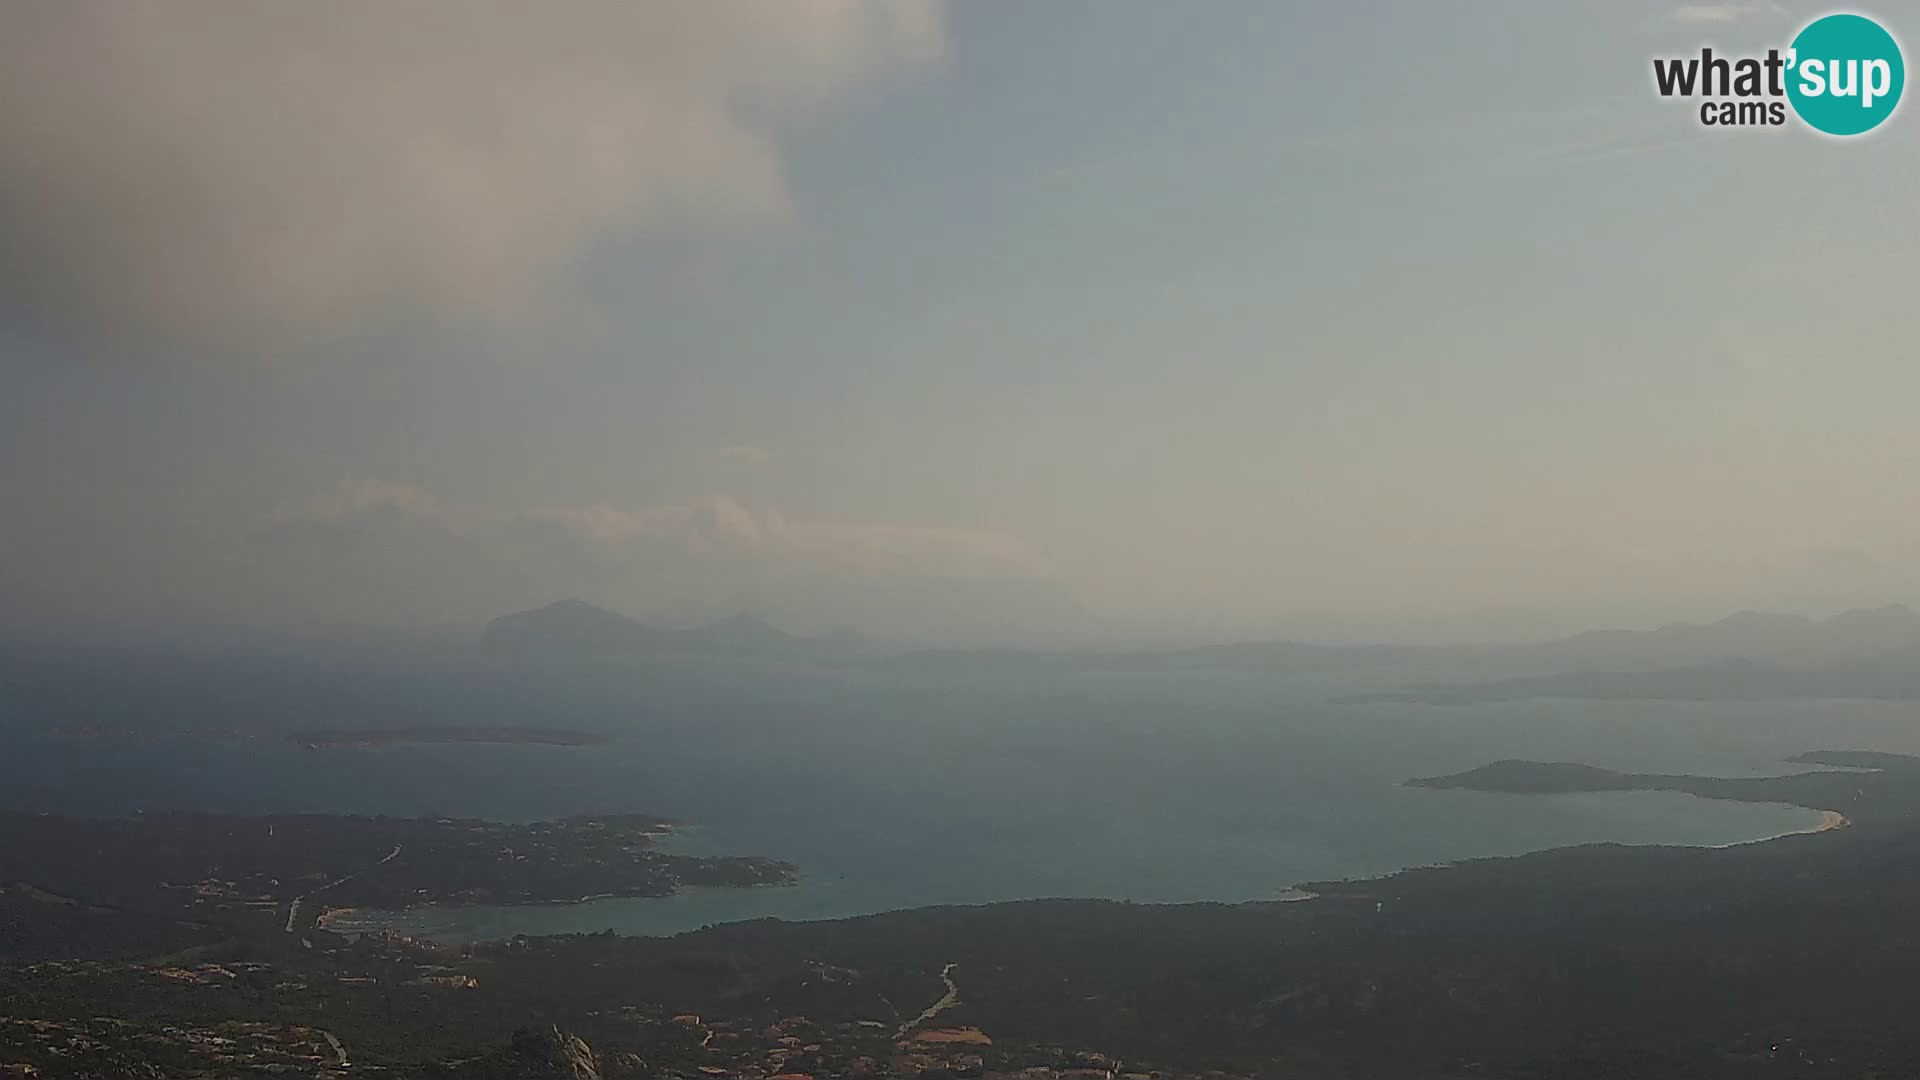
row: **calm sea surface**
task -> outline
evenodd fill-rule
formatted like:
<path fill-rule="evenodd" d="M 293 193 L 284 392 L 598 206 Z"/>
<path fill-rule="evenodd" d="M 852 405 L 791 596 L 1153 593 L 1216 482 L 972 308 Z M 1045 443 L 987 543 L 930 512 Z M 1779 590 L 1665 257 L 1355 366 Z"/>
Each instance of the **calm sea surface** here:
<path fill-rule="evenodd" d="M 1734 775 L 1790 771 L 1782 756 L 1823 746 L 1920 751 L 1909 705 L 1858 703 L 1704 705 L 1564 702 L 1472 707 L 1335 707 L 1242 685 L 1221 693 L 1192 685 L 1119 682 L 1092 687 L 998 693 L 872 688 L 728 702 L 679 699 L 593 716 L 620 736 L 599 747 L 425 745 L 304 752 L 275 734 L 233 741 L 82 739 L 48 736 L 33 723 L 11 724 L 0 774 L 0 802 L 14 807 L 100 813 L 177 809 L 235 812 L 348 812 L 528 819 L 587 812 L 656 812 L 688 823 L 672 849 L 697 854 L 763 854 L 797 863 L 803 879 L 796 887 L 691 890 L 669 899 L 600 901 L 579 905 L 367 913 L 340 926 L 393 926 L 450 940 L 603 929 L 658 935 L 746 917 L 825 918 L 915 906 L 1066 896 L 1158 902 L 1276 898 L 1298 882 L 1380 874 L 1411 866 L 1590 842 L 1727 844 L 1810 827 L 1819 815 L 1801 807 L 1723 803 L 1658 792 L 1526 797 L 1404 788 L 1407 777 L 1453 772 L 1504 757 L 1583 761 L 1613 768 Z M 564 722 L 518 699 L 462 709 L 468 723 Z M 339 723 L 364 723 L 375 700 Z"/>

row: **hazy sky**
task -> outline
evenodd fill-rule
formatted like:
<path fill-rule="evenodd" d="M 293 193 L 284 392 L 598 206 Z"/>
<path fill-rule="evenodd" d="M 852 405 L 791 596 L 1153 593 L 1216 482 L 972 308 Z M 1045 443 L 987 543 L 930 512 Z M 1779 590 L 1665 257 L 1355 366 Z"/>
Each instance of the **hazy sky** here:
<path fill-rule="evenodd" d="M 1716 133 L 1651 90 L 1650 57 L 1784 43 L 1816 8 L 1766 3 L 979 3 L 246 3 L 81 3 L 0 7 L 0 616 L 10 623 L 462 623 L 572 594 L 644 617 L 683 620 L 748 606 L 800 627 L 853 623 L 880 634 L 1127 633 L 1214 636 L 1348 625 L 1381 628 L 1521 607 L 1572 623 L 1920 600 L 1920 445 L 1911 289 L 1920 122 L 1909 107 L 1870 139 L 1838 144 L 1798 130 Z M 1891 27 L 1920 38 L 1920 11 L 1885 5 Z"/>

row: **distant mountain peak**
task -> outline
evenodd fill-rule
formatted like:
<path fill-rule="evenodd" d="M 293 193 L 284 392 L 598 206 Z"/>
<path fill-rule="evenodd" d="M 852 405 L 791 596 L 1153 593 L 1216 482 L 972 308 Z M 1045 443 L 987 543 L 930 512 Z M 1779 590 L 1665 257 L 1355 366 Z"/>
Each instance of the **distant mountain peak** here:
<path fill-rule="evenodd" d="M 1772 612 L 1753 610 L 1740 610 L 1717 621 L 1713 626 L 1729 629 L 1803 629 L 1814 625 L 1814 621 L 1806 616 L 1792 613 Z"/>
<path fill-rule="evenodd" d="M 535 617 L 550 619 L 587 620 L 613 620 L 630 621 L 620 614 L 577 598 L 568 598 L 551 602 L 538 608 L 503 616 L 504 619 Z"/>
<path fill-rule="evenodd" d="M 489 647 L 507 651 L 632 657 L 649 654 L 701 654 L 717 656 L 776 658 L 824 657 L 849 651 L 844 636 L 827 639 L 805 637 L 782 631 L 747 609 L 713 622 L 681 630 L 650 626 L 574 597 L 497 618 L 488 623 L 482 642 Z"/>
<path fill-rule="evenodd" d="M 540 607 L 503 616 L 492 621 L 499 622 L 503 620 L 540 618 L 549 619 L 568 619 L 599 618 L 629 621 L 625 616 L 577 598 L 568 598 L 551 602 Z"/>
<path fill-rule="evenodd" d="M 1821 620 L 1798 614 L 1749 610 L 1736 612 L 1711 623 L 1674 623 L 1649 631 L 1602 631 L 1586 633 L 1543 646 L 1544 651 L 1563 654 L 1561 662 L 1594 669 L 1659 666 L 1680 666 L 1736 659 L 1793 665 L 1804 665 L 1872 659 L 1920 647 L 1920 615 L 1902 603 L 1892 603 L 1881 607 L 1851 610 Z"/>
<path fill-rule="evenodd" d="M 1838 613 L 1828 620 L 1829 624 L 1866 623 L 1891 624 L 1903 624 L 1920 622 L 1920 615 L 1904 603 L 1894 602 L 1880 607 L 1852 609 Z"/>
<path fill-rule="evenodd" d="M 603 611 L 608 610 L 586 602 L 578 597 L 554 600 L 536 611 L 578 611 L 582 610 Z"/>
<path fill-rule="evenodd" d="M 603 650 L 611 645 L 645 633 L 647 628 L 619 614 L 575 598 L 551 602 L 539 608 L 504 615 L 488 622 L 483 635 L 483 643 L 491 648 L 520 651 L 533 649 L 552 650 Z"/>

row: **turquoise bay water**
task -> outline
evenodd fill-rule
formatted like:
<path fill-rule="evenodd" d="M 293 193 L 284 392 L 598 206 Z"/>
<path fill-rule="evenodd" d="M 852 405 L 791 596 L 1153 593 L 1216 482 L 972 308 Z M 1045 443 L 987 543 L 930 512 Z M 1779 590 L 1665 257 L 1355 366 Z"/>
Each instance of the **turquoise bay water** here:
<path fill-rule="evenodd" d="M 1239 840 L 1222 840 L 1188 828 L 1130 831 L 1131 843 L 1118 850 L 1106 837 L 1092 836 L 1091 853 L 1064 836 L 1056 848 L 1003 846 L 1000 837 L 932 852 L 906 841 L 892 858 L 835 858 L 804 871 L 796 886 L 743 889 L 695 888 L 661 899 L 610 899 L 563 905 L 425 908 L 401 912 L 350 912 L 331 924 L 338 931 L 389 929 L 448 942 L 500 939 L 518 934 L 593 933 L 610 928 L 624 934 L 668 935 L 724 922 L 763 918 L 794 920 L 839 918 L 914 907 L 1054 897 L 1093 897 L 1151 902 L 1274 900 L 1286 898 L 1296 882 L 1385 873 L 1410 866 L 1595 842 L 1708 845 L 1746 841 L 1816 827 L 1821 815 L 1799 807 L 1711 802 L 1671 793 L 1598 793 L 1528 799 L 1459 792 L 1429 792 L 1438 803 L 1395 829 L 1386 826 L 1363 851 L 1331 850 L 1326 837 L 1344 831 L 1325 814 L 1304 813 Z M 669 851 L 744 850 L 701 834 L 693 844 L 675 844 Z M 1435 827 L 1481 829 L 1478 834 L 1439 835 Z"/>
<path fill-rule="evenodd" d="M 299 750 L 273 734 L 234 742 L 77 740 L 22 733 L 0 771 L 7 805 L 87 812 L 181 809 L 239 812 L 341 812 L 475 816 L 517 820 L 592 812 L 654 812 L 686 821 L 672 851 L 777 856 L 801 867 L 801 883 L 783 888 L 689 890 L 668 899 L 360 914 L 339 927 L 390 926 L 451 941 L 550 932 L 672 933 L 732 919 L 839 917 L 916 906 L 1067 896 L 1158 902 L 1271 900 L 1303 881 L 1383 874 L 1406 867 L 1592 842 L 1726 844 L 1810 828 L 1820 815 L 1802 807 L 1715 802 L 1665 792 L 1533 797 L 1404 788 L 1407 777 L 1453 772 L 1504 757 L 1583 761 L 1621 769 L 1734 775 L 1793 770 L 1782 757 L 1819 746 L 1920 750 L 1906 707 L 1864 704 L 1555 703 L 1458 708 L 1329 706 L 1272 692 L 1196 693 L 1192 687 L 1125 684 L 1042 692 L 968 693 L 880 688 L 623 706 L 612 744 L 576 747 L 441 744 L 319 752 Z M 513 715 L 467 716 L 470 723 L 527 722 L 520 704 Z"/>

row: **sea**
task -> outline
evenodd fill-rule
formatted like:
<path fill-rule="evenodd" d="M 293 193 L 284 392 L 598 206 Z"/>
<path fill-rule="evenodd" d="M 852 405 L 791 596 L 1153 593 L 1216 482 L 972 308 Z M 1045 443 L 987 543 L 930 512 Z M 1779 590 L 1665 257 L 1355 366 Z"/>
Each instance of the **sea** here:
<path fill-rule="evenodd" d="M 1624 770 L 1739 776 L 1797 771 L 1782 759 L 1806 749 L 1847 748 L 1920 752 L 1910 702 L 1515 702 L 1470 706 L 1329 704 L 1326 684 L 1292 678 L 1087 676 L 1009 686 L 765 677 L 620 687 L 624 675 L 594 674 L 590 693 L 550 672 L 501 684 L 447 672 L 332 673 L 299 679 L 239 679 L 174 700 L 95 688 L 81 713 L 96 728 L 152 726 L 152 737 L 76 736 L 73 700 L 12 696 L 0 765 L 0 807 L 105 815 L 177 809 L 237 813 L 350 813 L 532 820 L 584 813 L 649 812 L 679 821 L 669 851 L 774 856 L 800 868 L 795 886 L 687 889 L 671 897 L 512 907 L 441 907 L 349 913 L 335 929 L 392 929 L 451 942 L 577 931 L 664 935 L 742 919 L 828 919 L 904 908 L 1058 897 L 1104 898 L 1147 903 L 1289 899 L 1304 882 L 1383 875 L 1399 869 L 1587 843 L 1723 845 L 1813 828 L 1816 810 L 1647 792 L 1527 796 L 1406 788 L 1407 778 L 1459 771 L 1502 758 L 1575 761 Z M 308 750 L 285 737 L 293 725 L 434 723 L 593 726 L 614 738 L 588 746 L 456 743 Z M 241 737 L 204 737 L 206 727 L 240 730 Z M 171 734 L 188 718 L 199 736 Z"/>

